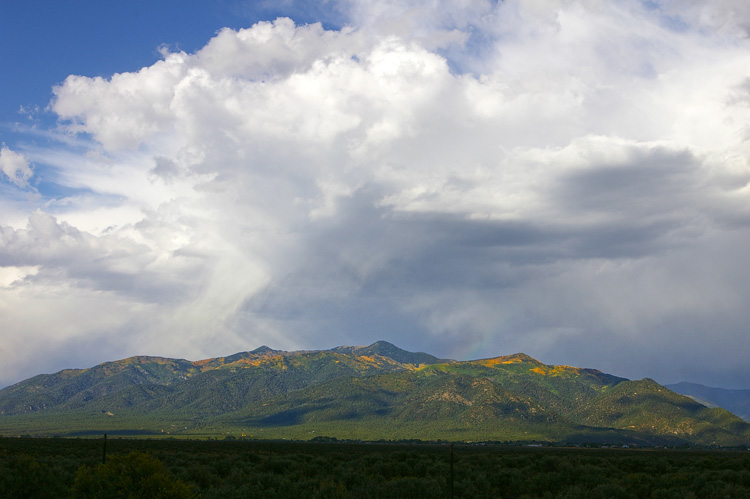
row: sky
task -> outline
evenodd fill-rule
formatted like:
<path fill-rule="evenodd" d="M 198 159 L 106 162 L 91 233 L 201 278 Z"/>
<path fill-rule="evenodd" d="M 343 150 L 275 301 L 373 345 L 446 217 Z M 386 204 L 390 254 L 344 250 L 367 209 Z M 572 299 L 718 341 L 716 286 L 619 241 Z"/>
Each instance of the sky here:
<path fill-rule="evenodd" d="M 387 340 L 405 349 L 463 360 L 524 352 L 546 363 L 589 367 L 633 379 L 649 377 L 663 383 L 687 381 L 728 388 L 750 388 L 750 72 L 750 3 L 738 0 L 487 0 L 157 1 L 0 1 L 0 376 L 0 387 L 65 368 L 82 368 L 134 355 L 155 355 L 196 360 L 269 346 L 280 350 L 321 349 Z"/>

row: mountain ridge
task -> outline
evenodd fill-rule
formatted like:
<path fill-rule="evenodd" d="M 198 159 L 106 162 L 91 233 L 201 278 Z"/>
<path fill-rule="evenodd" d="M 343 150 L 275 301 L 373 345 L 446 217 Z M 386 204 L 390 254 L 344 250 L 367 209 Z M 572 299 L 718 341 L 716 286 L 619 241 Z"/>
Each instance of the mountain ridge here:
<path fill-rule="evenodd" d="M 725 410 L 708 408 L 649 379 L 633 381 L 589 368 L 545 364 L 523 353 L 465 361 L 439 358 L 424 352 L 410 352 L 381 340 L 367 346 L 340 346 L 325 350 L 282 351 L 263 346 L 250 351 L 196 361 L 139 355 L 85 369 L 38 375 L 0 390 L 0 435 L 26 430 L 39 435 L 67 435 L 101 431 L 125 431 L 146 434 L 224 435 L 228 434 L 255 435 L 265 438 L 308 438 L 318 435 L 374 440 L 408 438 L 457 440 L 593 441 L 651 445 L 750 445 L 750 425 Z"/>
<path fill-rule="evenodd" d="M 744 420 L 750 422 L 750 390 L 746 389 L 745 390 L 711 387 L 696 383 L 684 382 L 666 385 L 664 386 L 676 392 L 689 397 L 709 407 L 721 407 L 735 414 Z"/>

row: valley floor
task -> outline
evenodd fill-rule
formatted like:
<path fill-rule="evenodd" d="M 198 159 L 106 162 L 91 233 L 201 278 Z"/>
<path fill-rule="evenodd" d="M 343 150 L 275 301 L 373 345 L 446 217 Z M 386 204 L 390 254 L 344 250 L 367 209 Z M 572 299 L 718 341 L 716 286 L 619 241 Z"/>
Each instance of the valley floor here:
<path fill-rule="evenodd" d="M 135 456 L 131 466 L 152 466 L 162 479 L 179 483 L 184 494 L 171 497 L 236 498 L 350 497 L 363 498 L 458 497 L 641 498 L 677 498 L 750 497 L 750 451 L 730 451 L 630 449 L 578 449 L 519 446 L 423 444 L 357 444 L 353 443 L 146 439 L 111 438 L 107 439 L 106 456 L 109 461 Z M 76 439 L 0 438 L 0 497 L 67 497 L 80 491 L 82 479 L 115 480 L 116 475 L 103 473 L 104 442 L 102 438 Z"/>

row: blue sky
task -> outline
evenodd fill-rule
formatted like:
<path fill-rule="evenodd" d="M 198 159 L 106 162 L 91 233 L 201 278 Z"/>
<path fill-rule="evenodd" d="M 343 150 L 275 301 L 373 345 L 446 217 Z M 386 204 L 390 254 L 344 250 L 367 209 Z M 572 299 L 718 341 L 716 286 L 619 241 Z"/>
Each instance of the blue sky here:
<path fill-rule="evenodd" d="M 225 2 L 5 2 L 0 10 L 0 309 L 6 325 L 0 333 L 0 387 L 35 374 L 142 354 L 198 359 L 252 349 L 263 344 L 282 349 L 321 348 L 388 340 L 402 347 L 460 359 L 524 352 L 546 362 L 596 368 L 630 378 L 652 377 L 665 384 L 682 380 L 732 388 L 748 388 L 750 267 L 746 255 L 750 242 L 750 144 L 747 124 L 750 119 L 750 7 L 731 1 L 584 2 L 571 0 L 423 1 Z"/>
<path fill-rule="evenodd" d="M 0 23 L 0 62 L 4 70 L 0 78 L 0 93 L 4 96 L 0 103 L 0 114 L 3 124 L 16 122 L 27 123 L 30 117 L 18 113 L 21 107 L 30 111 L 36 108 L 44 109 L 53 96 L 52 87 L 61 83 L 70 74 L 108 77 L 115 73 L 133 71 L 152 64 L 160 58 L 159 49 L 163 44 L 171 49 L 192 52 L 200 48 L 220 29 L 226 27 L 236 29 L 247 27 L 258 20 L 273 19 L 280 15 L 292 15 L 298 23 L 317 22 L 324 13 L 324 7 L 285 7 L 282 2 L 243 2 L 222 0 L 211 2 L 197 0 L 129 1 L 98 2 L 89 0 L 74 0 L 64 3 L 45 0 L 33 0 L 29 2 L 3 2 Z M 327 22 L 336 19 L 335 13 L 327 13 Z M 36 118 L 45 119 L 38 113 L 33 113 Z"/>

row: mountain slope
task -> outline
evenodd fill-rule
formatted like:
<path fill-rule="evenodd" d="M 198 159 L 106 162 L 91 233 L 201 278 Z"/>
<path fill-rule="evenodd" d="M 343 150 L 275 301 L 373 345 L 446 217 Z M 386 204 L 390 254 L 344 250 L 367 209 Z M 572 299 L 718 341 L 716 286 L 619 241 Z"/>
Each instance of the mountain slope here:
<path fill-rule="evenodd" d="M 167 386 L 187 378 L 198 372 L 193 363 L 183 360 L 140 356 L 113 362 L 104 363 L 89 369 L 71 369 L 52 374 L 39 375 L 0 390 L 0 414 L 9 414 L 26 413 L 62 407 L 68 405 L 75 407 L 137 385 L 156 385 Z"/>
<path fill-rule="evenodd" d="M 334 431 L 363 438 L 442 438 L 447 435 L 470 440 L 500 440 L 603 441 L 657 444 L 699 443 L 709 445 L 741 445 L 750 442 L 750 426 L 727 412 L 709 409 L 650 380 L 631 381 L 594 370 L 560 366 L 548 366 L 523 354 L 475 361 L 428 365 L 415 370 L 365 377 L 340 378 L 284 394 L 227 417 L 226 422 L 249 428 L 305 428 L 312 432 Z"/>
<path fill-rule="evenodd" d="M 267 397 L 344 375 L 366 375 L 410 369 L 442 360 L 428 354 L 406 352 L 386 342 L 378 342 L 366 347 L 340 347 L 325 351 L 285 352 L 262 347 L 250 352 L 192 362 L 185 360 L 142 356 L 104 363 L 89 369 L 67 370 L 54 374 L 40 375 L 0 390 L 0 414 L 19 414 L 47 410 L 69 410 L 78 409 L 85 405 L 106 407 L 111 410 L 127 408 L 143 405 L 150 410 L 159 409 L 170 410 L 190 408 L 208 413 L 223 413 Z"/>
<path fill-rule="evenodd" d="M 576 420 L 583 424 L 594 426 L 606 426 L 662 435 L 673 435 L 682 439 L 715 445 L 735 445 L 737 435 L 750 435 L 750 425 L 723 409 L 711 409 L 685 396 L 676 393 L 648 378 L 637 381 L 628 381 L 621 383 L 584 404 L 574 413 Z"/>
<path fill-rule="evenodd" d="M 632 381 L 591 369 L 546 365 L 524 354 L 460 362 L 437 358 L 429 354 L 408 352 L 384 341 L 367 346 L 341 346 L 329 350 L 287 352 L 264 348 L 195 362 L 155 357 L 134 357 L 81 370 L 68 370 L 50 375 L 40 375 L 0 391 L 0 434 L 17 434 L 32 429 L 35 434 L 82 434 L 116 430 L 132 434 L 164 433 L 261 435 L 267 438 L 309 438 L 319 435 L 364 439 L 401 438 L 468 440 L 498 440 L 597 441 L 606 443 L 740 445 L 750 444 L 750 425 L 724 410 L 708 408 L 649 380 Z"/>
<path fill-rule="evenodd" d="M 278 428 L 290 429 L 298 426 L 313 432 L 368 439 L 451 438 L 466 440 L 510 440 L 549 439 L 553 432 L 567 427 L 567 422 L 556 414 L 547 411 L 528 397 L 505 391 L 488 379 L 461 374 L 426 374 L 417 370 L 366 377 L 351 377 L 339 378 L 282 395 L 225 417 L 226 423 L 255 430 Z"/>
<path fill-rule="evenodd" d="M 710 387 L 694 383 L 683 382 L 664 386 L 676 392 L 690 397 L 701 403 L 710 407 L 721 407 L 735 414 L 746 421 L 750 421 L 750 390 L 736 390 Z"/>

